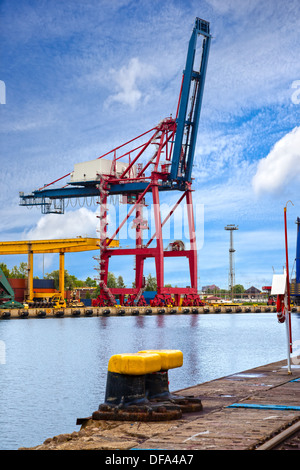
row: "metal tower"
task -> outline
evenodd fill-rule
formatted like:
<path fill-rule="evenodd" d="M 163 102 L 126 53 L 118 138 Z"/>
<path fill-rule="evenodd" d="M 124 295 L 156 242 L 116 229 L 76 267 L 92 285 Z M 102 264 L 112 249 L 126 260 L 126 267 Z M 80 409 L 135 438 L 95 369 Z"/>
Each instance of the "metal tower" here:
<path fill-rule="evenodd" d="M 229 268 L 228 285 L 228 289 L 231 293 L 231 299 L 233 299 L 233 291 L 235 283 L 235 274 L 234 257 L 234 253 L 236 250 L 234 249 L 233 240 L 233 232 L 234 230 L 238 230 L 238 226 L 232 225 L 234 224 L 228 224 L 224 229 L 228 231 L 230 231 L 230 238 L 229 259 Z"/>

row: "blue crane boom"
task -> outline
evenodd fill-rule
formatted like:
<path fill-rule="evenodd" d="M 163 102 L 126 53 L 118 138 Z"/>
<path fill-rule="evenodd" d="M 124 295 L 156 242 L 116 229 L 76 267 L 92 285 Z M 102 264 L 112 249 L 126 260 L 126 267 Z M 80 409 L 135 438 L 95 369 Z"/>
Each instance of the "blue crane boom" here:
<path fill-rule="evenodd" d="M 191 181 L 191 177 L 200 115 L 209 53 L 211 39 L 209 22 L 196 17 L 195 25 L 190 39 L 183 80 L 179 111 L 177 122 L 177 127 L 174 147 L 171 170 L 169 178 L 172 181 L 177 180 Z M 198 35 L 203 35 L 205 38 L 202 45 L 202 58 L 199 72 L 194 70 L 194 66 L 197 44 Z"/>

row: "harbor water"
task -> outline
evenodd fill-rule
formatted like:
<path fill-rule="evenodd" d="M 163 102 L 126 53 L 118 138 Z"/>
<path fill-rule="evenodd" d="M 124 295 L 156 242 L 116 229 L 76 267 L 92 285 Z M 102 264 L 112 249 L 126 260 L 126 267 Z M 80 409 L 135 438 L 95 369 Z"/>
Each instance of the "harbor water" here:
<path fill-rule="evenodd" d="M 1 383 L 0 400 L 0 450 L 11 450 L 39 445 L 47 438 L 61 433 L 71 433 L 80 429 L 76 424 L 76 419 L 90 416 L 104 400 L 108 359 L 114 354 L 138 351 L 142 349 L 179 349 L 183 352 L 184 362 L 182 367 L 169 371 L 170 390 L 174 391 L 286 358 L 287 350 L 285 325 L 279 324 L 274 313 L 243 314 L 133 316 L 119 317 L 91 317 L 0 320 L 0 379 Z M 292 324 L 293 342 L 300 344 L 300 314 L 292 314 Z"/>

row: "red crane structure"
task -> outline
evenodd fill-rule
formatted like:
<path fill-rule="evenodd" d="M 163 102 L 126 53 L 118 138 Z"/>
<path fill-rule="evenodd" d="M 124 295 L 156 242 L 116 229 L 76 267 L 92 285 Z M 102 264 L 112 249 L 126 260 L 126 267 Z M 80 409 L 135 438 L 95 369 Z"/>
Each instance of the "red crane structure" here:
<path fill-rule="evenodd" d="M 64 200 L 70 198 L 97 197 L 100 208 L 99 220 L 100 224 L 100 238 L 98 263 L 100 294 L 94 303 L 100 306 L 108 306 L 115 305 L 117 296 L 121 305 L 146 305 L 143 293 L 146 288 L 144 273 L 144 263 L 147 258 L 153 258 L 155 263 L 157 286 L 157 294 L 151 304 L 158 306 L 170 305 L 179 306 L 181 296 L 182 305 L 196 306 L 202 304 L 197 291 L 197 251 L 192 196 L 192 170 L 211 38 L 209 22 L 196 18 L 189 44 L 185 70 L 184 70 L 175 118 L 169 117 L 164 119 L 155 127 L 94 160 L 75 165 L 74 171 L 58 179 L 55 183 L 69 176 L 70 180 L 65 187 L 55 189 L 50 187 L 52 183 L 28 195 L 20 193 L 20 205 L 41 205 L 43 213 L 64 213 Z M 110 257 L 130 255 L 135 257 L 135 288 L 108 288 L 107 283 Z M 173 242 L 168 249 L 164 249 L 162 229 L 179 205 L 185 202 L 189 231 L 189 249 L 185 248 L 182 241 Z M 164 287 L 164 258 L 188 258 L 191 287 Z M 108 235 L 109 213 L 108 197 L 112 195 L 120 195 L 129 208 L 126 216 L 111 236 Z M 135 230 L 135 246 L 128 248 L 113 248 L 109 246 L 132 215 L 134 215 L 133 226 Z M 160 191 L 176 191 L 180 193 L 178 200 L 166 217 L 162 218 L 160 200 Z M 155 231 L 145 243 L 142 231 L 148 228 L 143 212 L 149 197 L 152 202 L 155 226 Z M 198 36 L 202 36 L 202 51 L 200 63 L 196 70 L 195 63 Z"/>

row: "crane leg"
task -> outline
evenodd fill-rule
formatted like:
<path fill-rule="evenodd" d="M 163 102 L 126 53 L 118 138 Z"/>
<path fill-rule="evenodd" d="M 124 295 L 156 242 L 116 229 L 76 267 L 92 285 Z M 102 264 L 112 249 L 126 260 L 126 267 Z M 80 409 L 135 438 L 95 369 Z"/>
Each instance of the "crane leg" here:
<path fill-rule="evenodd" d="M 197 290 L 197 255 L 196 236 L 194 218 L 193 206 L 192 199 L 192 191 L 189 185 L 189 188 L 186 193 L 187 210 L 189 227 L 190 248 L 189 259 L 190 276 L 191 282 L 191 287 Z"/>
<path fill-rule="evenodd" d="M 154 215 L 156 235 L 157 247 L 157 251 L 155 257 L 156 272 L 157 284 L 157 291 L 160 295 L 161 290 L 164 286 L 164 256 L 163 249 L 162 228 L 159 197 L 159 192 L 157 183 L 152 185 L 153 203 Z"/>

